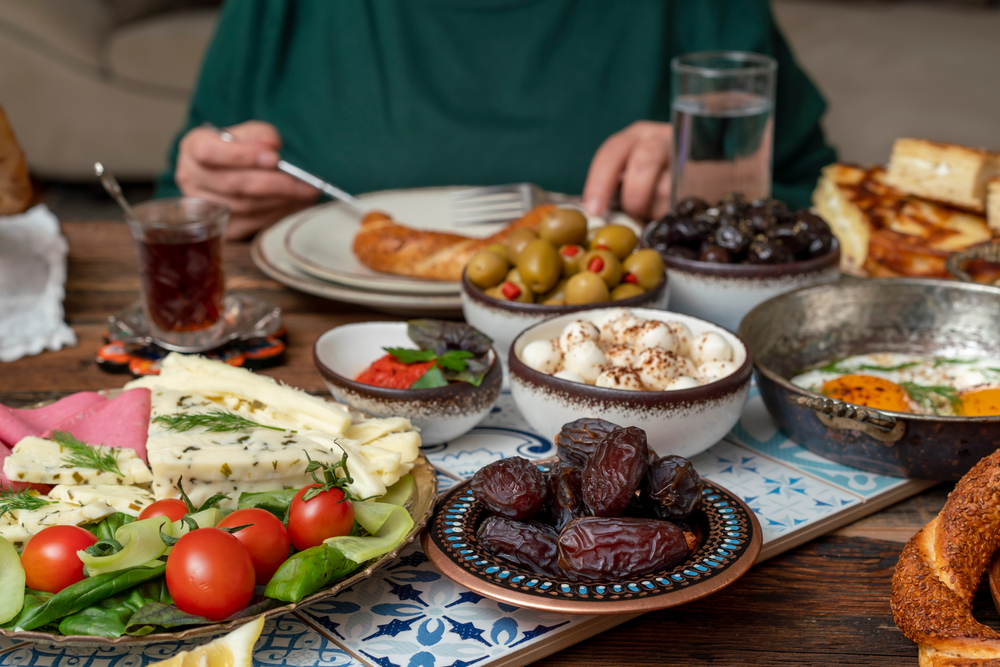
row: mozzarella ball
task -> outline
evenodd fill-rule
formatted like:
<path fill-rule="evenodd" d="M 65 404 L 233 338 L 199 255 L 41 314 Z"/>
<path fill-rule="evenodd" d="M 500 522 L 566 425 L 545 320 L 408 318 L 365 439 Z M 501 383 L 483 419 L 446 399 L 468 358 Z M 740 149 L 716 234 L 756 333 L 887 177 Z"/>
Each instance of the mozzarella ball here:
<path fill-rule="evenodd" d="M 563 369 L 579 374 L 587 384 L 593 384 L 606 362 L 605 355 L 594 341 L 587 340 L 572 346 L 564 355 Z"/>
<path fill-rule="evenodd" d="M 538 340 L 530 343 L 524 347 L 520 355 L 521 361 L 530 368 L 543 373 L 551 375 L 559 369 L 562 359 L 562 353 L 556 346 L 554 341 L 548 340 Z"/>
<path fill-rule="evenodd" d="M 677 390 L 688 389 L 700 386 L 700 383 L 692 377 L 686 375 L 682 375 L 671 380 L 664 386 L 664 390 Z"/>
<path fill-rule="evenodd" d="M 717 333 L 709 331 L 698 335 L 692 342 L 690 356 L 695 363 L 700 366 L 708 362 L 717 361 L 733 361 L 733 349 L 727 340 Z"/>
<path fill-rule="evenodd" d="M 668 352 L 677 352 L 678 344 L 672 332 L 662 321 L 647 321 L 637 327 L 627 329 L 622 335 L 626 343 L 630 344 L 638 351 L 656 347 L 663 349 Z"/>
<path fill-rule="evenodd" d="M 710 361 L 700 365 L 697 370 L 697 377 L 701 384 L 707 384 L 721 379 L 730 375 L 736 371 L 738 367 L 733 361 Z"/>
<path fill-rule="evenodd" d="M 599 330 L 593 323 L 583 320 L 576 320 L 566 325 L 558 339 L 559 348 L 564 352 L 568 352 L 570 348 L 579 343 L 586 341 L 592 341 L 596 343 L 599 339 Z"/>
<path fill-rule="evenodd" d="M 565 370 L 561 370 L 553 375 L 553 377 L 572 382 L 580 383 L 585 384 L 584 380 L 581 376 L 576 373 L 569 371 Z"/>
<path fill-rule="evenodd" d="M 604 325 L 609 323 L 625 315 L 631 314 L 627 308 L 610 308 L 595 315 L 592 321 L 599 329 L 603 329 Z"/>
<path fill-rule="evenodd" d="M 693 334 L 687 326 L 679 322 L 665 322 L 666 326 L 670 329 L 677 343 L 676 353 L 683 356 L 691 356 L 691 347 L 693 339 Z"/>
<path fill-rule="evenodd" d="M 630 345 L 612 345 L 606 349 L 605 353 L 608 363 L 615 367 L 620 367 L 631 368 L 635 363 L 636 353 Z"/>
<path fill-rule="evenodd" d="M 636 372 L 627 368 L 615 367 L 602 371 L 595 381 L 595 386 L 599 387 L 639 391 L 643 389 L 643 385 L 639 377 Z"/>
<path fill-rule="evenodd" d="M 639 353 L 636 359 L 634 370 L 636 370 L 643 385 L 649 390 L 663 390 L 671 380 L 685 373 L 686 367 L 683 363 L 683 358 L 659 348 L 650 348 Z"/>
<path fill-rule="evenodd" d="M 630 344 L 626 332 L 633 328 L 637 328 L 644 324 L 645 320 L 629 314 L 611 322 L 601 332 L 601 340 L 613 344 Z"/>

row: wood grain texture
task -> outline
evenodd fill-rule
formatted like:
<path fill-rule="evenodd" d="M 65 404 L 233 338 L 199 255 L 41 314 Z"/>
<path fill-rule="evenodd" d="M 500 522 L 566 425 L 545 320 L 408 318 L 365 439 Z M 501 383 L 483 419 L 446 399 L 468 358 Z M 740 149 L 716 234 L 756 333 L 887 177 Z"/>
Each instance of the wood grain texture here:
<path fill-rule="evenodd" d="M 720 593 L 680 608 L 644 615 L 566 649 L 557 641 L 549 648 L 558 652 L 536 663 L 552 667 L 574 665 L 818 665 L 866 665 L 916 667 L 916 646 L 904 638 L 893 623 L 888 604 L 891 575 L 903 543 L 938 512 L 953 484 L 943 483 L 919 495 L 755 566 L 743 579 Z M 101 341 L 107 316 L 139 297 L 134 248 L 126 226 L 122 222 L 70 221 L 61 225 L 70 245 L 65 316 L 81 341 L 78 346 L 0 365 L 0 403 L 16 408 L 78 391 L 122 386 L 129 377 L 101 372 L 92 358 Z M 334 302 L 293 291 L 267 278 L 251 263 L 248 243 L 231 243 L 225 249 L 227 288 L 245 291 L 282 307 L 289 336 L 287 363 L 265 373 L 316 394 L 328 394 L 312 360 L 312 345 L 321 332 L 348 322 L 398 319 L 356 306 Z M 986 591 L 978 595 L 974 611 L 978 619 L 996 626 L 999 620 Z"/>

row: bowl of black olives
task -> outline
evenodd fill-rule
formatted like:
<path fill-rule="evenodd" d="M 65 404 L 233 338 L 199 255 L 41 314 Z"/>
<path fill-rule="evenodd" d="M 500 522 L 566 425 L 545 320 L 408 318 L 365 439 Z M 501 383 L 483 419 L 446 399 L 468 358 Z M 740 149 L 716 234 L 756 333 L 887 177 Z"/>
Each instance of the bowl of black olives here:
<path fill-rule="evenodd" d="M 713 205 L 697 197 L 689 197 L 678 202 L 673 213 L 647 226 L 641 238 L 642 246 L 657 250 L 665 262 L 671 286 L 671 309 L 676 312 L 700 317 L 735 331 L 744 315 L 758 304 L 776 295 L 802 287 L 835 281 L 839 278 L 840 246 L 826 222 L 807 210 L 792 211 L 782 202 L 772 199 L 747 200 L 741 193 L 728 193 Z"/>
<path fill-rule="evenodd" d="M 552 209 L 541 221 L 537 229 L 521 228 L 512 232 L 505 245 L 497 244 L 473 256 L 463 272 L 461 291 L 463 313 L 467 322 L 493 339 L 494 347 L 505 367 L 510 344 L 521 331 L 550 317 L 615 305 L 634 308 L 666 308 L 668 294 L 664 260 L 654 249 L 640 247 L 637 234 L 629 224 L 613 224 L 592 228 L 582 211 L 569 206 Z"/>

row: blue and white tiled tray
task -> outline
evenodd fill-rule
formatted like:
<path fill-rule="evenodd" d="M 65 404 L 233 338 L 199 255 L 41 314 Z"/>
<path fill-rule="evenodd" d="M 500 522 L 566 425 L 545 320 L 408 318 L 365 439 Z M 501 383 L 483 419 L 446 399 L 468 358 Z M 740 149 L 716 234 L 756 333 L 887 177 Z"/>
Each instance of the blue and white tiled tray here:
<path fill-rule="evenodd" d="M 254 665 L 308 667 L 519 667 L 628 620 L 631 616 L 570 616 L 521 608 L 488 599 L 459 586 L 436 571 L 416 544 L 391 565 L 333 599 L 267 622 L 254 654 Z M 756 514 L 763 529 L 764 544 L 760 559 L 768 558 L 928 487 L 930 483 L 882 476 L 853 469 L 818 457 L 783 436 L 774 425 L 754 388 L 740 422 L 724 440 L 692 460 L 699 473 L 741 497 Z M 538 460 L 556 455 L 553 443 L 533 432 L 517 411 L 509 392 L 504 391 L 492 413 L 472 432 L 447 444 L 423 449 L 437 472 L 442 493 L 490 462 L 514 455 Z M 64 647 L 13 641 L 0 636 L 0 667 L 142 667 L 206 639 L 142 646 Z"/>

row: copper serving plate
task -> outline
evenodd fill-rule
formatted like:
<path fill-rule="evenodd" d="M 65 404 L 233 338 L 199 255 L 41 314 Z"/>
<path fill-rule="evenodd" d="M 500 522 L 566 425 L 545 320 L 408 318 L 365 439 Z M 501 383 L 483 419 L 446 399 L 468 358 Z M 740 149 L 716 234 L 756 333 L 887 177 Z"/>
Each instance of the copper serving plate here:
<path fill-rule="evenodd" d="M 431 465 L 424 454 L 420 452 L 411 472 L 414 478 L 414 490 L 405 506 L 414 521 L 414 526 L 396 548 L 349 577 L 336 582 L 333 586 L 312 595 L 297 603 L 292 603 L 271 609 L 255 615 L 208 625 L 198 626 L 175 632 L 150 634 L 145 636 L 132 636 L 126 635 L 116 638 L 109 638 L 85 635 L 65 635 L 36 631 L 17 631 L 0 629 L 0 635 L 15 639 L 65 645 L 141 645 L 175 641 L 222 634 L 262 617 L 266 619 L 283 615 L 333 597 L 342 591 L 367 578 L 393 561 L 406 547 L 412 543 L 427 524 L 434 510 L 438 486 L 437 477 Z M 105 392 L 109 396 L 115 396 L 120 390 Z M 35 407 L 43 407 L 48 401 Z"/>
<path fill-rule="evenodd" d="M 469 491 L 470 480 L 454 488 L 440 501 L 434 518 L 421 539 L 424 551 L 434 566 L 453 581 L 481 595 L 513 605 L 560 613 L 589 615 L 640 613 L 677 606 L 705 597 L 730 585 L 749 570 L 758 557 L 762 544 L 762 530 L 752 510 L 739 498 L 722 487 L 707 480 L 699 509 L 686 520 L 698 535 L 700 545 L 689 557 L 675 566 L 643 576 L 617 580 L 583 582 L 541 575 L 494 556 L 478 544 L 475 531 L 490 513 Z M 545 472 L 556 459 L 536 462 Z"/>

